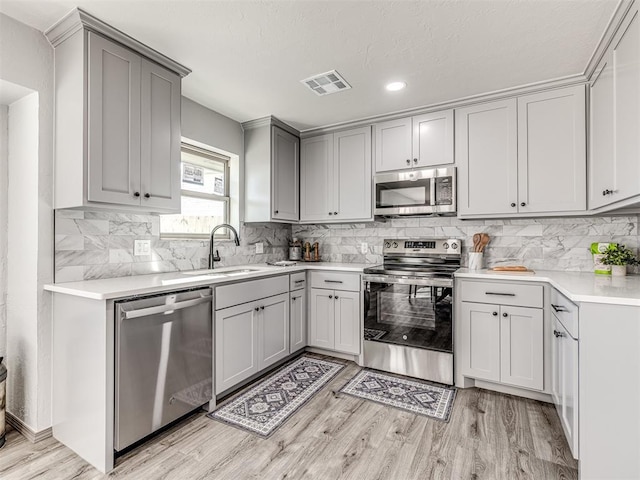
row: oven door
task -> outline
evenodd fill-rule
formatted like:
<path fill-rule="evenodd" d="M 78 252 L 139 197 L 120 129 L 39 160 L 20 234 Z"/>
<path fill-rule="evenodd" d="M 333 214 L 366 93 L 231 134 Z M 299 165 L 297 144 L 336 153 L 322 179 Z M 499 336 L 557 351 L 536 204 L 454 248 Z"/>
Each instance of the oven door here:
<path fill-rule="evenodd" d="M 365 281 L 364 341 L 369 341 L 432 350 L 441 352 L 452 353 L 452 288 L 448 286 L 433 286 L 412 284 L 405 281 L 401 283 L 391 282 Z"/>

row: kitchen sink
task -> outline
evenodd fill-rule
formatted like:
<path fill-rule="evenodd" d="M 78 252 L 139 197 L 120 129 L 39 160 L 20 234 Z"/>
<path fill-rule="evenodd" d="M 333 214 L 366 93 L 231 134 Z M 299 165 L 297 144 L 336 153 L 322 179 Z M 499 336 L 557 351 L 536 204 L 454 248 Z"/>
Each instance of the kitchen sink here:
<path fill-rule="evenodd" d="M 248 268 L 234 269 L 228 269 L 223 268 L 219 269 L 209 269 L 189 271 L 180 272 L 184 275 L 202 276 L 206 276 L 209 278 L 217 278 L 227 276 L 236 276 L 259 271 L 259 269 Z"/>
<path fill-rule="evenodd" d="M 236 270 L 230 270 L 222 272 L 223 275 L 227 276 L 231 276 L 242 275 L 247 273 L 259 271 L 256 269 L 238 269 Z"/>

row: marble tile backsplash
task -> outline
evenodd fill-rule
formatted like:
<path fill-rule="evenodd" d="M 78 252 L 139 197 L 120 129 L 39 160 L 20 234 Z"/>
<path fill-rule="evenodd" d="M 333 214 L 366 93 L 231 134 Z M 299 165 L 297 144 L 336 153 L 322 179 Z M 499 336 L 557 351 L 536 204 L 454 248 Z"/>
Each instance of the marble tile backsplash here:
<path fill-rule="evenodd" d="M 486 231 L 492 239 L 485 253 L 485 262 L 488 267 L 504 264 L 523 264 L 533 269 L 548 270 L 593 271 L 593 264 L 589 248 L 592 242 L 615 242 L 624 244 L 637 251 L 640 241 L 638 226 L 639 216 L 543 218 L 537 219 L 462 220 L 452 217 L 402 218 L 370 223 L 329 225 L 292 225 L 292 235 L 305 241 L 320 243 L 320 251 L 323 260 L 337 262 L 358 262 L 375 264 L 382 262 L 382 242 L 384 238 L 429 237 L 459 238 L 463 240 L 463 254 L 471 250 L 473 233 Z M 368 244 L 367 254 L 362 254 L 360 250 L 362 241 Z M 463 266 L 468 261 L 463 255 Z"/>
<path fill-rule="evenodd" d="M 209 240 L 161 240 L 159 233 L 159 216 L 98 211 L 56 210 L 55 215 L 55 282 L 63 282 L 207 268 L 209 249 Z M 237 248 L 232 241 L 216 241 L 216 248 L 223 260 L 215 266 L 226 266 L 282 260 L 288 257 L 288 242 L 291 235 L 291 226 L 278 224 L 252 224 L 241 226 L 240 233 L 241 245 Z M 133 256 L 134 242 L 138 239 L 149 239 L 151 243 L 151 255 Z M 255 254 L 255 245 L 258 241 L 264 243 L 264 254 Z"/>

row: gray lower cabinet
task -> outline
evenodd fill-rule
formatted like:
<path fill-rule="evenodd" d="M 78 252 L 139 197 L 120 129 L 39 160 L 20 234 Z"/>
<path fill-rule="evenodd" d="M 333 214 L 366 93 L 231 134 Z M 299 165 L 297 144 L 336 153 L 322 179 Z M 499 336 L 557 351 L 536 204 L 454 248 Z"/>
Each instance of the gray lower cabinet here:
<path fill-rule="evenodd" d="M 360 292 L 354 292 L 311 288 L 310 293 L 309 345 L 330 350 L 354 354 L 360 354 Z"/>
<path fill-rule="evenodd" d="M 307 321 L 306 308 L 307 304 L 306 299 L 306 290 L 304 289 L 290 292 L 290 353 L 293 353 L 307 346 Z"/>
<path fill-rule="evenodd" d="M 289 288 L 289 275 L 280 276 L 216 287 L 216 303 L 214 336 L 215 352 L 215 394 L 217 395 L 231 388 L 267 367 L 288 356 L 290 351 L 289 328 L 290 311 Z"/>

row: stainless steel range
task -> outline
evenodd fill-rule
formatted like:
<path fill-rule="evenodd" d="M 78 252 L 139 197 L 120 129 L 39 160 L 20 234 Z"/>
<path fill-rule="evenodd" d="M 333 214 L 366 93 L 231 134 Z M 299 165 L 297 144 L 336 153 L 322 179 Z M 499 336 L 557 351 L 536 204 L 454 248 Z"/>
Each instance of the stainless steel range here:
<path fill-rule="evenodd" d="M 383 264 L 365 269 L 363 279 L 365 292 L 364 327 L 364 365 L 367 367 L 453 385 L 453 329 L 452 325 L 453 293 L 453 274 L 460 266 L 462 244 L 459 239 L 385 239 L 383 250 Z"/>

